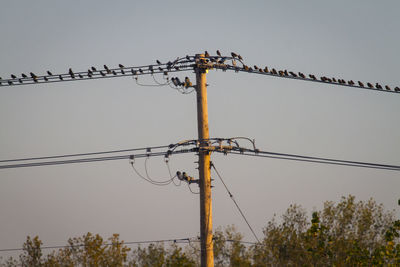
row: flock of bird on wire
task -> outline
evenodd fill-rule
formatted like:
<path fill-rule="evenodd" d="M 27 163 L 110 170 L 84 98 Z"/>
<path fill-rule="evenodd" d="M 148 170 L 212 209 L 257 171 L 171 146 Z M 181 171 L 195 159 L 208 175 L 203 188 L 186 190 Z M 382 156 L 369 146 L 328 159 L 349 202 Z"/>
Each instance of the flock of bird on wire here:
<path fill-rule="evenodd" d="M 118 68 L 111 69 L 106 65 L 100 70 L 93 66 L 85 72 L 74 72 L 70 67 L 67 74 L 54 74 L 50 71 L 47 71 L 47 75 L 42 76 L 38 76 L 32 72 L 28 74 L 22 73 L 20 78 L 11 73 L 11 79 L 2 79 L 0 76 L 0 86 L 24 84 L 24 82 L 33 82 L 37 83 L 80 79 L 89 79 L 95 77 L 99 78 L 103 77 L 122 76 L 161 73 L 167 76 L 169 71 L 180 71 L 196 65 L 187 65 L 183 66 L 180 64 L 194 63 L 199 56 L 188 56 L 180 58 L 172 62 L 163 63 L 156 59 L 156 65 L 149 65 L 141 68 L 127 67 L 119 63 Z M 216 56 L 212 56 L 205 50 L 202 62 L 208 64 L 212 67 L 219 68 L 225 70 L 229 69 L 237 72 L 242 71 L 298 79 L 343 85 L 364 88 L 396 92 L 400 93 L 400 88 L 396 87 L 392 88 L 387 85 L 382 85 L 378 83 L 373 84 L 369 82 L 365 83 L 358 81 L 348 80 L 324 76 L 318 77 L 309 73 L 307 77 L 303 72 L 296 72 L 285 70 L 277 70 L 268 66 L 262 67 L 254 66 L 250 67 L 243 63 L 243 58 L 237 53 L 231 52 L 231 56 L 222 56 L 221 52 L 217 49 Z M 185 82 L 181 82 L 177 77 L 170 79 L 175 86 L 193 87 L 186 76 Z M 233 65 L 225 64 L 230 59 Z M 237 61 L 241 63 L 241 67 L 237 66 Z"/>

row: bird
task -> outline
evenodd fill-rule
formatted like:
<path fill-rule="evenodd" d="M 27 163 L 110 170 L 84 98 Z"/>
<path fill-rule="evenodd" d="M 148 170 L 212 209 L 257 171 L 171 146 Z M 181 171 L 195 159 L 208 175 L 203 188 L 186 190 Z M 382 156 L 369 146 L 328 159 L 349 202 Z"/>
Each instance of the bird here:
<path fill-rule="evenodd" d="M 259 69 L 258 66 L 254 65 L 254 69 L 257 70 Z"/>
<path fill-rule="evenodd" d="M 122 68 L 121 70 L 121 74 L 125 74 L 125 72 Z"/>
<path fill-rule="evenodd" d="M 209 57 L 210 56 L 208 52 L 206 50 L 204 55 L 205 57 Z"/>
<path fill-rule="evenodd" d="M 90 79 L 92 77 L 93 73 L 89 68 L 88 70 L 87 75 Z"/>
<path fill-rule="evenodd" d="M 11 77 L 14 79 L 18 78 L 13 74 L 11 74 Z"/>
<path fill-rule="evenodd" d="M 284 73 L 284 75 L 287 76 L 289 76 L 288 72 L 285 68 Z"/>
<path fill-rule="evenodd" d="M 158 60 L 156 60 L 156 63 L 159 65 L 161 65 L 161 62 Z"/>
<path fill-rule="evenodd" d="M 108 65 L 103 65 L 103 66 L 105 70 L 109 70 L 110 69 L 106 66 Z"/>
<path fill-rule="evenodd" d="M 333 76 L 332 81 L 336 83 L 337 81 Z"/>
<path fill-rule="evenodd" d="M 178 86 L 177 82 L 175 77 L 172 77 L 171 80 L 172 81 L 174 86 Z"/>
<path fill-rule="evenodd" d="M 191 86 L 192 86 L 192 84 L 189 78 L 187 77 L 185 77 L 185 87 L 187 88 Z"/>
<path fill-rule="evenodd" d="M 178 85 L 178 86 L 182 85 L 182 84 L 178 77 L 175 78 L 175 79 Z"/>
<path fill-rule="evenodd" d="M 120 64 L 119 65 L 118 64 L 119 68 L 124 68 L 124 65 Z"/>
<path fill-rule="evenodd" d="M 100 71 L 100 73 L 103 77 L 107 75 L 103 72 L 101 71 Z"/>
<path fill-rule="evenodd" d="M 295 72 L 290 71 L 289 74 L 294 77 L 297 77 L 297 74 L 293 73 Z"/>
<path fill-rule="evenodd" d="M 48 81 L 48 78 L 45 76 L 43 77 L 45 81 Z"/>
<path fill-rule="evenodd" d="M 27 75 L 23 73 L 20 75 L 24 78 L 27 78 Z M 0 79 L 1 79 L 1 78 L 0 77 Z"/>
<path fill-rule="evenodd" d="M 392 89 L 387 85 L 385 85 L 385 89 L 389 91 Z"/>
<path fill-rule="evenodd" d="M 163 68 L 161 67 L 157 68 L 161 71 L 163 71 Z"/>
<path fill-rule="evenodd" d="M 382 89 L 382 86 L 380 84 L 376 83 L 375 87 L 378 89 Z"/>
<path fill-rule="evenodd" d="M 139 72 L 142 73 L 143 73 L 143 71 L 140 67 L 139 69 Z"/>
<path fill-rule="evenodd" d="M 134 75 L 138 74 L 137 73 L 137 71 L 133 69 L 131 69 L 131 73 Z"/>
<path fill-rule="evenodd" d="M 97 71 L 97 70 L 93 65 L 91 68 L 92 71 Z"/>
<path fill-rule="evenodd" d="M 59 79 L 62 80 L 63 80 L 63 79 L 62 75 L 59 75 Z"/>
<path fill-rule="evenodd" d="M 364 87 L 364 84 L 360 81 L 358 81 L 358 83 L 360 87 Z"/>
<path fill-rule="evenodd" d="M 177 70 L 181 69 L 178 67 L 180 66 L 178 66 L 173 67 Z"/>
<path fill-rule="evenodd" d="M 18 79 L 19 83 L 23 83 L 22 79 L 20 79 L 22 78 Z"/>
<path fill-rule="evenodd" d="M 34 79 L 33 77 L 34 82 L 37 83 L 38 81 L 36 76 Z"/>
<path fill-rule="evenodd" d="M 304 79 L 305 77 L 305 75 L 303 73 L 299 72 L 298 74 L 300 77 Z"/>
<path fill-rule="evenodd" d="M 348 83 L 350 85 L 354 85 L 355 84 L 353 80 L 349 80 Z"/>
<path fill-rule="evenodd" d="M 232 52 L 231 53 L 232 58 L 237 58 L 238 56 L 236 53 Z"/>
<path fill-rule="evenodd" d="M 69 72 L 68 72 L 71 77 L 72 78 L 73 78 L 74 80 L 75 76 L 71 68 L 69 68 Z"/>
<path fill-rule="evenodd" d="M 243 67 L 245 71 L 249 71 L 249 67 L 246 65 L 243 66 Z"/>
<path fill-rule="evenodd" d="M 8 79 L 8 84 L 11 85 L 13 84 L 13 82 L 9 80 Z"/>
<path fill-rule="evenodd" d="M 244 59 L 240 56 L 242 55 L 237 55 L 237 56 L 239 60 L 243 60 Z"/>
<path fill-rule="evenodd" d="M 54 75 L 49 71 L 47 71 L 47 74 L 51 76 Z"/>
<path fill-rule="evenodd" d="M 268 72 L 268 68 L 267 65 L 264 69 L 264 72 L 268 73 L 269 71 Z"/>
<path fill-rule="evenodd" d="M 112 72 L 113 75 L 117 75 L 116 71 L 114 69 Z"/>
<path fill-rule="evenodd" d="M 153 66 L 151 65 L 147 68 L 149 68 L 149 72 L 150 70 L 153 74 Z"/>
<path fill-rule="evenodd" d="M 221 56 L 221 54 L 219 50 L 217 50 L 216 53 L 218 56 Z"/>
<path fill-rule="evenodd" d="M 32 72 L 30 72 L 30 74 L 32 78 L 36 78 L 37 76 Z"/>
<path fill-rule="evenodd" d="M 264 72 L 262 68 L 260 68 L 257 70 L 261 73 L 263 73 Z"/>
<path fill-rule="evenodd" d="M 400 92 L 400 88 L 399 87 L 395 87 L 394 90 L 394 91 L 399 92 Z"/>
<path fill-rule="evenodd" d="M 189 55 L 186 55 L 186 59 L 189 60 L 190 60 L 190 59 Z"/>
<path fill-rule="evenodd" d="M 374 88 L 374 86 L 370 83 L 368 81 L 367 86 L 370 88 Z"/>
<path fill-rule="evenodd" d="M 278 71 L 279 76 L 284 76 L 284 72 L 281 70 Z"/>
<path fill-rule="evenodd" d="M 277 75 L 278 74 L 276 70 L 277 69 L 272 68 L 271 73 L 275 75 Z"/>
<path fill-rule="evenodd" d="M 315 75 L 311 74 L 309 74 L 309 77 L 314 80 L 316 80 L 316 79 Z"/>

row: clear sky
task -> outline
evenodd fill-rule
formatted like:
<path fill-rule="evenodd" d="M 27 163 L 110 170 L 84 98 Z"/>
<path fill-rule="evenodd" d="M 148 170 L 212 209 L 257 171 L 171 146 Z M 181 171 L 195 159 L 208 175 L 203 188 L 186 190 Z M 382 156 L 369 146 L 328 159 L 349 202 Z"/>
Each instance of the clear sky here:
<path fill-rule="evenodd" d="M 267 66 L 322 75 L 400 86 L 399 73 L 400 66 L 399 1 L 200 1 L 136 1 L 3 1 L 0 10 L 0 76 L 7 79 L 11 73 L 66 73 L 69 67 L 81 72 L 92 66 L 143 65 L 172 60 L 177 57 L 219 49 L 223 54 L 240 53 L 248 65 Z M 258 148 L 270 151 L 400 165 L 400 95 L 241 73 L 210 71 L 207 77 L 210 129 L 210 137 L 246 136 L 255 139 Z M 140 179 L 132 170 L 128 161 L 0 170 L 0 249 L 21 247 L 27 235 L 39 235 L 46 245 L 62 245 L 70 237 L 79 236 L 89 231 L 107 236 L 118 232 L 125 241 L 190 237 L 199 234 L 199 198 L 183 186 L 156 187 Z M 130 77 L 89 81 L 0 88 L 0 159 L 80 153 L 161 145 L 197 138 L 195 94 L 182 95 L 168 87 L 140 87 Z M 258 235 L 275 214 L 282 214 L 291 203 L 301 204 L 310 212 L 321 207 L 325 200 L 338 201 L 342 195 L 354 194 L 361 201 L 372 197 L 399 216 L 400 172 L 324 165 L 247 157 L 212 155 L 213 161 Z M 253 238 L 222 185 L 214 175 L 213 204 L 214 227 L 236 224 L 250 242 Z M 197 177 L 195 154 L 171 157 L 171 171 L 183 170 Z M 151 158 L 149 165 L 152 176 L 164 178 L 169 176 L 162 158 Z M 142 172 L 144 161 L 137 160 L 137 165 Z M 152 83 L 151 78 L 140 78 L 143 83 Z M 194 74 L 189 72 L 180 74 L 194 79 Z"/>

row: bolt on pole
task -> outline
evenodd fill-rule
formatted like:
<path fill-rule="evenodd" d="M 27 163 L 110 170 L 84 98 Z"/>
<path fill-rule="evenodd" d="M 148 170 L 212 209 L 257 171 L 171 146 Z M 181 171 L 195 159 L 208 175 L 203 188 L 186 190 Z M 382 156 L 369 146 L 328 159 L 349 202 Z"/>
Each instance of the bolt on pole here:
<path fill-rule="evenodd" d="M 197 106 L 198 128 L 198 137 L 200 142 L 199 147 L 199 176 L 200 198 L 200 224 L 201 246 L 201 267 L 213 267 L 214 265 L 213 245 L 212 226 L 212 207 L 211 188 L 210 165 L 210 152 L 206 150 L 201 149 L 209 146 L 208 140 L 209 140 L 208 112 L 207 101 L 206 74 L 209 69 L 205 66 L 204 55 L 201 54 L 196 56 L 196 68 L 195 66 L 196 78 Z"/>

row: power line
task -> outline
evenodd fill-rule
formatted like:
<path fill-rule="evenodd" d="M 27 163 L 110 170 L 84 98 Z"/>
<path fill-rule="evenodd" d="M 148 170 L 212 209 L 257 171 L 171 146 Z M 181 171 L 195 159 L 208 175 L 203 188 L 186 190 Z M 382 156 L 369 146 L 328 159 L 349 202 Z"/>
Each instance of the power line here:
<path fill-rule="evenodd" d="M 314 157 L 299 155 L 289 154 L 272 152 L 255 150 L 245 149 L 241 148 L 240 151 L 220 151 L 216 150 L 216 152 L 227 154 L 232 154 L 248 156 L 278 159 L 298 161 L 305 162 L 336 165 L 344 166 L 357 167 L 377 169 L 397 171 L 400 171 L 400 166 L 396 165 L 392 165 L 373 163 L 355 161 L 351 161 L 335 159 L 324 158 L 318 157 Z"/>
<path fill-rule="evenodd" d="M 260 242 L 260 241 L 255 233 L 247 219 L 242 211 L 239 206 L 237 202 L 232 194 L 225 183 L 215 166 L 213 162 L 210 163 L 211 166 L 215 171 L 217 175 L 223 184 L 227 192 L 234 203 L 236 207 L 245 221 L 255 238 L 258 242 L 259 244 Z"/>
<path fill-rule="evenodd" d="M 0 160 L 0 163 L 8 162 L 27 161 L 33 160 L 52 159 L 60 158 L 73 157 L 88 156 L 93 155 L 110 154 L 135 151 L 146 150 L 160 149 L 163 148 L 173 147 L 176 145 L 174 144 L 170 144 L 172 145 L 157 146 L 141 148 L 137 148 L 125 149 L 118 150 L 102 151 L 98 152 L 80 153 L 74 154 L 56 155 L 52 156 L 36 157 L 24 158 L 12 159 Z"/>
<path fill-rule="evenodd" d="M 62 160 L 52 161 L 44 161 L 28 163 L 14 164 L 4 165 L 0 165 L 0 169 L 18 168 L 29 167 L 36 167 L 43 166 L 58 165 L 78 163 L 83 163 L 96 162 L 116 160 L 129 159 L 133 157 L 136 158 L 140 158 L 158 156 L 163 156 L 165 157 L 173 154 L 177 154 L 190 153 L 196 151 L 192 149 L 182 149 L 180 150 L 170 151 L 170 150 L 162 152 L 149 152 L 137 154 L 131 154 L 114 156 L 100 157 L 85 158 L 77 159 Z"/>

